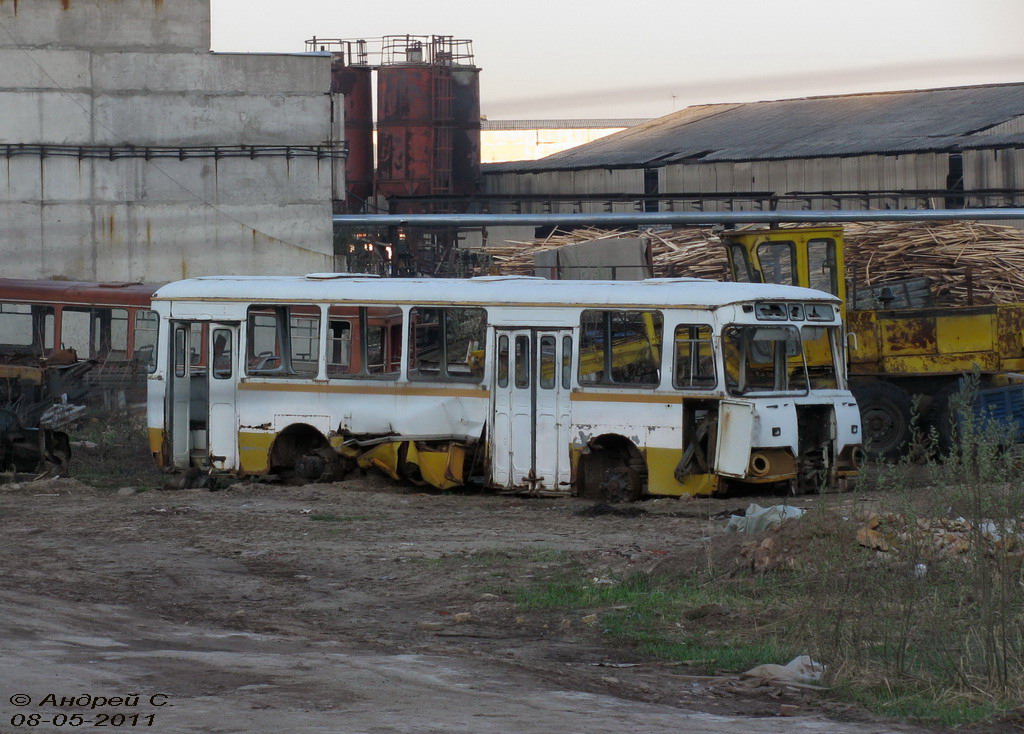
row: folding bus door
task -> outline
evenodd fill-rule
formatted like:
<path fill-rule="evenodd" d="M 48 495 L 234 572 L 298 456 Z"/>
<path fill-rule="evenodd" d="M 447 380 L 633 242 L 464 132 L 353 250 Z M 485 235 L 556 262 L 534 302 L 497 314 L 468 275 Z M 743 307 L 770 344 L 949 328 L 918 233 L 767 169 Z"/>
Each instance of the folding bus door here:
<path fill-rule="evenodd" d="M 495 330 L 495 373 L 490 431 L 491 474 L 493 483 L 500 487 L 546 493 L 567 492 L 570 485 L 569 442 L 570 417 L 568 367 L 571 363 L 572 341 L 571 330 L 524 328 Z"/>

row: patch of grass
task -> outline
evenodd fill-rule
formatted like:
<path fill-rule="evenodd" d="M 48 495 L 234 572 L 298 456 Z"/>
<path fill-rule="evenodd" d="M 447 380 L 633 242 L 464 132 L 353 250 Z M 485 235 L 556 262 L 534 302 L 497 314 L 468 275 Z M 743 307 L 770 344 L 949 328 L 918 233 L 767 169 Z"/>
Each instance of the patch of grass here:
<path fill-rule="evenodd" d="M 608 583 L 576 578 L 562 578 L 518 589 L 515 594 L 516 601 L 523 610 L 558 610 L 579 614 L 598 613 L 602 630 L 611 638 L 633 644 L 638 651 L 656 658 L 684 662 L 710 670 L 741 671 L 762 663 L 785 663 L 796 654 L 787 642 L 775 634 L 770 610 L 778 601 L 777 590 L 753 577 L 747 584 L 704 586 L 696 578 L 658 579 L 640 573 Z M 687 621 L 686 615 L 698 613 L 699 619 Z"/>
<path fill-rule="evenodd" d="M 1014 708 L 1010 705 L 998 705 L 990 701 L 969 700 L 953 696 L 945 698 L 935 696 L 934 692 L 922 687 L 901 686 L 897 687 L 864 687 L 848 683 L 833 687 L 833 694 L 847 700 L 855 702 L 876 713 L 890 717 L 908 719 L 951 727 L 981 722 L 1009 713 Z"/>

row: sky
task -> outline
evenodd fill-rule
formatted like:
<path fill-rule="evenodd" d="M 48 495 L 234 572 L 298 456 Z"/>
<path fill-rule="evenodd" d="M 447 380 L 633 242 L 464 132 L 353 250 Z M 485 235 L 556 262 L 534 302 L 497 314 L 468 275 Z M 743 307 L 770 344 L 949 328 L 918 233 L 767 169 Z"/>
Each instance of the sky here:
<path fill-rule="evenodd" d="M 393 0 L 361 3 L 319 0 L 210 0 L 213 51 L 302 52 L 309 37 L 366 38 L 403 34 L 439 34 L 471 39 L 481 75 L 482 113 L 490 119 L 541 119 L 657 117 L 690 105 L 990 83 L 1024 81 L 1024 0 L 607 0 Z"/>

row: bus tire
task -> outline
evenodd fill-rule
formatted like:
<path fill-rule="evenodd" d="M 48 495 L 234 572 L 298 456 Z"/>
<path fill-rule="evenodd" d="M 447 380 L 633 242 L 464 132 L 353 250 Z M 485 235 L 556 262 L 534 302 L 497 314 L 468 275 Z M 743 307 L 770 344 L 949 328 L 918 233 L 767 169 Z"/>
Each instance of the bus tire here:
<path fill-rule="evenodd" d="M 871 459 L 895 459 L 903 454 L 911 438 L 911 397 L 906 391 L 894 384 L 886 382 L 871 382 L 854 387 L 852 391 L 857 401 L 861 418 L 865 454 Z"/>
<path fill-rule="evenodd" d="M 636 501 L 641 497 L 643 490 L 643 478 L 638 470 L 638 461 L 642 465 L 642 459 L 632 446 L 623 438 L 612 436 L 605 436 L 592 443 L 589 452 L 580 457 L 578 472 L 578 488 L 577 492 L 580 496 L 611 503 Z"/>

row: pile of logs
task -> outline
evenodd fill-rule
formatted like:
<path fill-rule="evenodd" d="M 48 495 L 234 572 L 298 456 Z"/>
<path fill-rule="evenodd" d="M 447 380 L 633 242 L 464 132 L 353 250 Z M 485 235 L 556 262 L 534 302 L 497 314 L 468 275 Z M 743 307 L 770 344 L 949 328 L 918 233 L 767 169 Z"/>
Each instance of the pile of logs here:
<path fill-rule="evenodd" d="M 1024 230 L 1009 226 L 963 221 L 959 222 L 912 222 L 850 223 L 843 225 L 848 279 L 856 277 L 858 288 L 905 279 L 925 277 L 930 280 L 936 305 L 967 304 L 969 279 L 974 304 L 1024 302 Z M 727 266 L 724 247 L 715 233 L 705 228 L 681 228 L 663 231 L 639 230 L 628 232 L 587 228 L 528 242 L 514 242 L 487 248 L 496 272 L 508 274 L 533 274 L 533 254 L 539 250 L 595 240 L 618 237 L 644 237 L 650 242 L 656 277 L 685 276 L 727 280 Z"/>
<path fill-rule="evenodd" d="M 644 237 L 650 242 L 653 260 L 655 277 L 681 276 L 725 280 L 728 272 L 725 251 L 720 240 L 709 228 L 681 228 L 658 232 L 653 230 L 611 231 L 592 228 L 584 228 L 565 233 L 557 232 L 543 239 L 525 242 L 512 242 L 486 248 L 486 252 L 491 256 L 495 270 L 503 274 L 517 274 L 530 275 L 534 274 L 533 253 L 566 245 L 612 238 Z"/>
<path fill-rule="evenodd" d="M 951 305 L 967 303 L 969 277 L 975 304 L 1024 302 L 1024 231 L 1015 227 L 966 221 L 961 222 L 853 223 L 844 225 L 847 274 L 856 277 L 859 284 L 871 285 L 914 277 L 928 277 L 936 304 Z"/>

